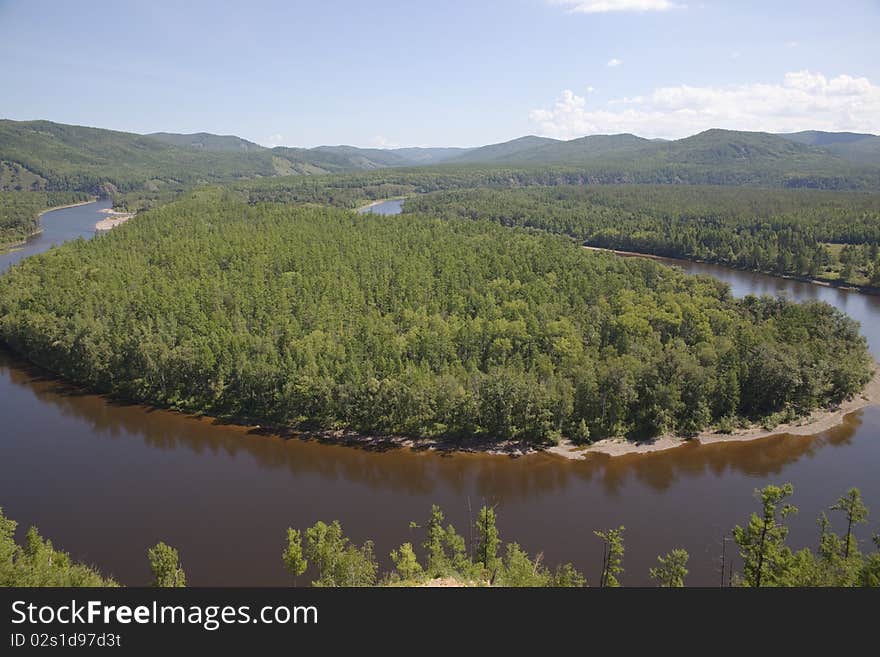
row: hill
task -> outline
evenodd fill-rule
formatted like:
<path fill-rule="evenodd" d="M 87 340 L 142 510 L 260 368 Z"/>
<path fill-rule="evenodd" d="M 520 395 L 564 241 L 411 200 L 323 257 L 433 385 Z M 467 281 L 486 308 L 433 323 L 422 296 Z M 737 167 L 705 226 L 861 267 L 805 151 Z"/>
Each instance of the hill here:
<path fill-rule="evenodd" d="M 572 164 L 602 160 L 611 161 L 627 159 L 641 153 L 649 152 L 657 146 L 652 141 L 630 134 L 620 134 L 616 135 L 593 135 L 562 142 L 556 142 L 545 144 L 526 152 L 521 153 L 518 159 L 521 163 Z"/>
<path fill-rule="evenodd" d="M 271 156 L 262 151 L 237 153 L 184 148 L 172 145 L 151 137 L 123 132 L 40 121 L 18 122 L 0 119 L 0 161 L 8 163 L 6 167 L 25 170 L 32 178 L 31 188 L 54 190 L 75 190 L 102 193 L 135 189 L 193 185 L 199 183 L 261 176 L 276 175 Z"/>
<path fill-rule="evenodd" d="M 863 164 L 880 165 L 880 136 L 862 133 L 842 132 L 805 131 L 794 133 L 782 134 L 778 136 L 804 144 L 820 147 L 827 151 L 844 159 Z"/>
<path fill-rule="evenodd" d="M 485 163 L 508 162 L 516 160 L 520 156 L 543 146 L 557 142 L 557 140 L 548 138 L 529 135 L 505 142 L 494 144 L 472 149 L 456 157 L 452 158 L 447 162 L 456 164 L 469 163 Z"/>
<path fill-rule="evenodd" d="M 163 132 L 158 132 L 145 135 L 151 138 L 179 147 L 210 151 L 230 152 L 253 151 L 265 150 L 265 147 L 233 135 L 218 135 L 207 133 L 180 134 Z"/>
<path fill-rule="evenodd" d="M 41 121 L 18 122 L 0 119 L 0 190 L 80 191 L 101 194 L 132 192 L 163 199 L 198 185 L 261 178 L 352 172 L 399 167 L 437 168 L 437 176 L 442 178 L 452 167 L 483 167 L 482 178 L 497 178 L 503 168 L 533 169 L 519 179 L 576 183 L 684 183 L 839 189 L 880 189 L 880 166 L 873 165 L 880 138 L 825 143 L 820 147 L 778 135 L 713 129 L 684 139 L 672 141 L 647 140 L 630 134 L 589 136 L 567 141 L 531 136 L 473 149 L 438 148 L 366 149 L 349 146 L 322 146 L 315 148 L 263 147 L 238 137 L 198 133 L 191 135 L 156 133 L 152 136 Z M 564 182 L 550 168 L 566 168 Z M 847 157 L 828 151 L 832 148 L 846 149 Z"/>

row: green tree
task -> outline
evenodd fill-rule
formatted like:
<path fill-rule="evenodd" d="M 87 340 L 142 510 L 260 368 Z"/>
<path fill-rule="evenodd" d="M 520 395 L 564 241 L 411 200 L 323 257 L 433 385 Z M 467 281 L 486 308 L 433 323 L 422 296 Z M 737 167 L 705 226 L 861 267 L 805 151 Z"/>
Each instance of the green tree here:
<path fill-rule="evenodd" d="M 844 512 L 847 520 L 847 531 L 844 544 L 844 559 L 848 559 L 851 552 L 857 548 L 852 532 L 853 525 L 867 522 L 869 510 L 864 504 L 861 499 L 861 494 L 858 488 L 853 487 L 848 490 L 845 495 L 841 496 L 835 504 L 830 507 L 831 510 L 839 510 Z"/>
<path fill-rule="evenodd" d="M 179 555 L 177 550 L 163 542 L 160 542 L 148 550 L 148 556 L 153 576 L 152 586 L 172 588 L 186 586 L 186 579 L 185 574 L 179 563 Z"/>
<path fill-rule="evenodd" d="M 497 580 L 498 585 L 506 587 L 541 587 L 548 586 L 551 580 L 551 576 L 541 564 L 541 554 L 533 561 L 529 556 L 516 542 L 507 544 L 503 560 L 503 566 Z"/>
<path fill-rule="evenodd" d="M 595 535 L 604 541 L 603 562 L 599 587 L 617 587 L 621 585 L 619 579 L 624 571 L 623 567 L 624 547 L 623 533 L 625 528 L 622 524 L 619 528 L 607 530 L 606 532 L 594 531 Z"/>
<path fill-rule="evenodd" d="M 372 541 L 367 541 L 360 547 L 352 544 L 344 534 L 341 524 L 336 520 L 329 524 L 320 521 L 306 530 L 305 557 L 317 568 L 319 579 L 313 582 L 314 586 L 348 587 L 371 586 L 375 584 L 378 568 L 374 555 Z"/>
<path fill-rule="evenodd" d="M 585 419 L 581 418 L 577 425 L 572 437 L 575 442 L 582 443 L 590 443 L 590 431 Z"/>
<path fill-rule="evenodd" d="M 790 529 L 780 521 L 797 511 L 796 507 L 782 502 L 793 494 L 793 484 L 787 483 L 781 486 L 769 485 L 759 491 L 755 492 L 761 503 L 761 515 L 753 513 L 746 527 L 736 526 L 733 531 L 734 538 L 739 547 L 744 566 L 744 583 L 749 586 L 757 587 L 776 584 L 786 573 L 786 569 L 791 566 L 792 552 L 785 544 Z"/>
<path fill-rule="evenodd" d="M 476 561 L 481 564 L 490 576 L 495 572 L 498 566 L 498 558 L 497 554 L 500 543 L 499 534 L 496 525 L 496 514 L 493 508 L 483 506 L 479 512 L 476 524 L 477 538 Z"/>
<path fill-rule="evenodd" d="M 296 578 L 304 573 L 308 565 L 308 562 L 304 555 L 303 549 L 301 532 L 288 527 L 287 532 L 287 545 L 282 554 L 282 558 L 285 568 L 294 576 L 294 586 L 296 583 Z"/>
<path fill-rule="evenodd" d="M 391 552 L 390 557 L 400 578 L 405 581 L 419 580 L 423 576 L 424 571 L 418 560 L 411 543 L 407 542 L 401 545 L 398 549 Z"/>
<path fill-rule="evenodd" d="M 687 551 L 683 549 L 674 549 L 665 556 L 658 556 L 658 566 L 650 568 L 649 573 L 651 577 L 657 581 L 660 587 L 684 587 L 684 580 L 688 573 L 687 564 L 689 559 L 689 555 Z"/>

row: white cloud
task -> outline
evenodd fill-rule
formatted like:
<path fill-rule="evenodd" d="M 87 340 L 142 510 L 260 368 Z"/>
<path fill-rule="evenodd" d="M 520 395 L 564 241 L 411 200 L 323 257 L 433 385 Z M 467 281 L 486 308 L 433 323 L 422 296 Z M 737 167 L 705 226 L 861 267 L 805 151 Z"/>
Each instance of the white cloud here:
<path fill-rule="evenodd" d="M 619 59 L 617 58 L 613 58 L 607 62 L 607 66 L 610 67 L 616 67 L 620 66 L 623 62 Z"/>
<path fill-rule="evenodd" d="M 789 41 L 785 44 L 787 48 L 795 48 L 799 46 L 799 42 L 797 41 Z"/>
<path fill-rule="evenodd" d="M 398 143 L 394 142 L 383 136 L 377 135 L 371 139 L 370 145 L 375 148 L 386 149 L 390 149 L 399 148 L 400 146 Z"/>
<path fill-rule="evenodd" d="M 566 6 L 571 13 L 585 13 L 632 12 L 665 11 L 673 9 L 684 8 L 685 5 L 675 3 L 670 0 L 548 0 L 550 4 Z"/>
<path fill-rule="evenodd" d="M 711 128 L 720 128 L 775 132 L 788 132 L 809 129 L 836 131 L 880 132 L 880 86 L 872 84 L 867 78 L 842 75 L 832 78 L 808 71 L 788 72 L 781 82 L 773 84 L 759 83 L 739 85 L 701 87 L 684 85 L 657 88 L 651 94 L 607 101 L 603 106 L 587 107 L 586 98 L 565 89 L 552 107 L 533 110 L 529 116 L 540 134 L 558 138 L 572 138 L 590 134 L 630 132 L 647 137 L 679 138 Z"/>
<path fill-rule="evenodd" d="M 269 147 L 274 147 L 283 145 L 284 136 L 280 134 L 274 134 L 267 137 L 265 141 L 265 145 Z"/>

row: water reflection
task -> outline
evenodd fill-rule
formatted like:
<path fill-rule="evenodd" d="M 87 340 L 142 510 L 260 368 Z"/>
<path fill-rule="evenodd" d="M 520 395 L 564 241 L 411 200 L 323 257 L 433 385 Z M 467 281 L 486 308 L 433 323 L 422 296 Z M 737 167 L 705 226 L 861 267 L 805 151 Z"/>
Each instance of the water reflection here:
<path fill-rule="evenodd" d="M 579 462 L 541 453 L 518 458 L 468 454 L 443 454 L 394 449 L 381 452 L 266 434 L 261 430 L 224 424 L 216 420 L 114 401 L 68 386 L 42 374 L 39 370 L 16 363 L 12 355 L 0 350 L 0 372 L 14 386 L 31 392 L 41 407 L 52 405 L 66 418 L 79 420 L 88 436 L 118 440 L 136 437 L 149 447 L 167 451 L 186 450 L 196 455 L 222 454 L 234 458 L 247 456 L 262 469 L 284 469 L 292 475 L 317 474 L 328 480 L 346 479 L 374 489 L 384 489 L 409 495 L 427 495 L 442 487 L 458 492 L 464 491 L 465 474 L 471 475 L 481 496 L 496 495 L 512 501 L 545 494 L 570 486 L 573 480 L 596 481 L 607 495 L 617 495 L 634 479 L 656 491 L 664 491 L 684 477 L 722 477 L 732 472 L 761 477 L 780 474 L 788 464 L 805 457 L 812 458 L 823 448 L 849 445 L 861 424 L 861 411 L 850 414 L 840 426 L 813 436 L 774 436 L 757 441 L 706 445 L 690 444 L 670 451 L 612 457 L 596 454 Z"/>

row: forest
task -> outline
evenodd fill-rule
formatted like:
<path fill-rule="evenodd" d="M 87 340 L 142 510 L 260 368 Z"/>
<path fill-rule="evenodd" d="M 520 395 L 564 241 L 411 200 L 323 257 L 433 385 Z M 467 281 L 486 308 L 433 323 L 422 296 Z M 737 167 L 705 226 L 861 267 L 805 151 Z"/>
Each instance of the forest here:
<path fill-rule="evenodd" d="M 303 530 L 288 527 L 279 556 L 294 586 L 303 583 L 300 576 L 309 573 L 312 587 L 419 586 L 576 587 L 591 585 L 583 574 L 569 562 L 550 569 L 539 554 L 531 556 L 516 542 L 503 543 L 495 507 L 483 506 L 472 520 L 470 531 L 462 534 L 445 521 L 443 510 L 435 504 L 424 522 L 409 524 L 423 536 L 421 544 L 406 542 L 389 553 L 393 569 L 380 575 L 373 540 L 357 545 L 346 536 L 340 523 L 319 521 Z M 754 492 L 760 508 L 744 524 L 735 526 L 729 533 L 739 551 L 741 567 L 735 571 L 732 559 L 721 559 L 718 584 L 722 587 L 880 587 L 880 534 L 873 536 L 874 552 L 862 552 L 855 531 L 868 522 L 869 512 L 858 488 L 850 488 L 827 509 L 846 531 L 835 532 L 825 512 L 818 518 L 819 533 L 818 548 L 794 550 L 787 544 L 789 530 L 785 519 L 798 511 L 790 502 L 795 488 L 790 483 L 767 486 Z M 92 566 L 73 561 L 67 553 L 58 550 L 33 527 L 27 531 L 23 546 L 13 540 L 17 522 L 6 517 L 0 508 L 0 586 L 119 586 Z M 593 532 L 603 546 L 603 558 L 592 586 L 617 587 L 625 585 L 625 526 Z M 187 578 L 178 550 L 161 541 L 147 551 L 154 587 L 178 588 L 186 586 Z M 680 547 L 659 556 L 648 574 L 656 586 L 670 588 L 687 586 L 689 553 Z"/>
<path fill-rule="evenodd" d="M 770 190 L 700 186 L 562 186 L 550 188 L 452 190 L 408 198 L 403 211 L 449 217 L 488 220 L 507 226 L 523 226 L 568 235 L 588 245 L 717 263 L 731 267 L 874 287 L 880 286 L 880 196 L 873 194 L 796 190 Z"/>
<path fill-rule="evenodd" d="M 4 246 L 19 242 L 34 234 L 39 228 L 39 214 L 52 207 L 86 201 L 91 198 L 88 194 L 81 192 L 42 192 L 12 191 L 10 192 L 0 192 L 0 249 Z"/>
<path fill-rule="evenodd" d="M 47 370 L 119 398 L 268 426 L 494 442 L 554 443 L 564 436 L 582 442 L 613 436 L 691 435 L 714 426 L 725 430 L 758 421 L 772 425 L 839 402 L 859 391 L 870 377 L 873 364 L 855 322 L 826 304 L 763 298 L 733 299 L 726 285 L 705 277 L 692 277 L 650 261 L 586 252 L 570 237 L 480 220 L 442 219 L 412 214 L 386 218 L 319 206 L 243 202 L 236 191 L 211 188 L 139 216 L 136 221 L 90 240 L 77 240 L 21 262 L 0 279 L 0 339 L 11 349 Z"/>

